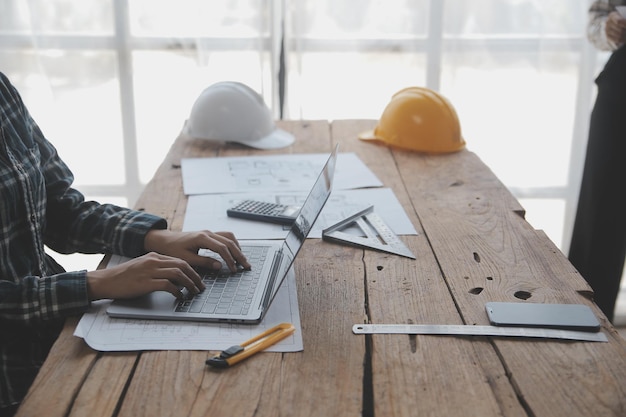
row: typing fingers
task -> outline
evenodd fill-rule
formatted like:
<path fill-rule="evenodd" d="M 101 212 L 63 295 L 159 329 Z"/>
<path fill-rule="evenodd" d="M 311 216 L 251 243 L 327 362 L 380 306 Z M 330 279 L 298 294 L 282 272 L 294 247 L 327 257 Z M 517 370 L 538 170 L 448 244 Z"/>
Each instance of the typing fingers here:
<path fill-rule="evenodd" d="M 153 280 L 162 283 L 168 283 L 172 285 L 167 285 L 165 290 L 178 297 L 181 295 L 180 288 L 186 288 L 190 294 L 195 295 L 202 291 L 204 288 L 204 284 L 198 285 L 178 268 L 163 268 L 158 271 L 158 275 L 154 276 Z"/>
<path fill-rule="evenodd" d="M 191 294 L 196 294 L 205 288 L 200 276 L 188 263 L 180 259 L 159 254 L 154 253 L 146 255 L 153 271 L 151 275 L 154 280 L 166 280 L 176 287 L 176 291 L 181 287 L 185 287 Z M 171 288 L 165 290 L 172 293 Z"/>
<path fill-rule="evenodd" d="M 232 233 L 228 232 L 218 232 L 216 233 L 208 232 L 208 236 L 210 237 L 210 241 L 207 241 L 205 247 L 220 255 L 223 260 L 231 271 L 236 271 L 238 263 L 244 268 L 249 269 L 250 265 L 244 254 L 242 253 L 238 242 Z"/>

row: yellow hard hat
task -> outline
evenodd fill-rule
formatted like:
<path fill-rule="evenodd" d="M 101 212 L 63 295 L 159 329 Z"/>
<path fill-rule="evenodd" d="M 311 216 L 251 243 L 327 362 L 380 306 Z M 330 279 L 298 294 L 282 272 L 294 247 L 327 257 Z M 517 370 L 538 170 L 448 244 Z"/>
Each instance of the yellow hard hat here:
<path fill-rule="evenodd" d="M 359 139 L 379 141 L 395 147 L 429 153 L 446 153 L 458 151 L 465 147 L 465 142 L 461 135 L 460 123 L 456 111 L 447 99 L 435 91 L 421 87 L 408 87 L 397 92 L 386 107 L 377 125 L 373 131 L 365 132 L 359 135 Z"/>

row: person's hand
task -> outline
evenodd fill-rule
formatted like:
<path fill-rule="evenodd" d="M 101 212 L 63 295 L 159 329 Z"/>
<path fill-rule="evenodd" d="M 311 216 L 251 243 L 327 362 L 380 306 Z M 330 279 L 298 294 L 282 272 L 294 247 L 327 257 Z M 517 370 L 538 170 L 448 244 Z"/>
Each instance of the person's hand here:
<path fill-rule="evenodd" d="M 617 11 L 612 11 L 609 15 L 606 22 L 605 29 L 607 39 L 617 45 L 621 45 L 625 41 L 626 33 L 626 19 L 621 16 Z"/>
<path fill-rule="evenodd" d="M 144 243 L 146 251 L 152 251 L 182 259 L 186 261 L 191 265 L 211 269 L 221 269 L 221 262 L 215 259 L 197 254 L 200 249 L 208 249 L 219 254 L 232 272 L 236 272 L 238 264 L 249 270 L 250 265 L 240 249 L 239 243 L 231 232 L 218 232 L 214 233 L 209 231 L 191 232 L 174 232 L 167 230 L 150 230 L 146 236 Z"/>
<path fill-rule="evenodd" d="M 179 299 L 182 295 L 180 288 L 185 287 L 191 295 L 195 295 L 205 289 L 200 277 L 188 263 L 180 259 L 152 252 L 119 265 L 110 268 L 87 272 L 87 286 L 89 299 L 94 300 L 106 298 L 130 298 L 140 296 L 155 291 L 167 291 Z"/>

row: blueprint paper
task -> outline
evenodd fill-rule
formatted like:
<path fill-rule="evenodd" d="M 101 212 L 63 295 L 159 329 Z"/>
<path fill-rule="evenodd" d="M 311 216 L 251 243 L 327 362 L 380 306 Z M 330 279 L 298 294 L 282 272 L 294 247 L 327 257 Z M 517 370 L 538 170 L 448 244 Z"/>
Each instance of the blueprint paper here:
<path fill-rule="evenodd" d="M 221 193 L 234 193 L 278 191 L 308 191 L 313 185 L 328 158 L 329 154 L 287 154 L 285 155 L 268 155 L 240 157 L 196 158 L 182 158 L 181 165 L 184 193 L 187 195 Z M 339 153 L 336 167 L 334 189 L 348 189 L 383 186 L 381 182 L 369 168 L 353 153 Z"/>

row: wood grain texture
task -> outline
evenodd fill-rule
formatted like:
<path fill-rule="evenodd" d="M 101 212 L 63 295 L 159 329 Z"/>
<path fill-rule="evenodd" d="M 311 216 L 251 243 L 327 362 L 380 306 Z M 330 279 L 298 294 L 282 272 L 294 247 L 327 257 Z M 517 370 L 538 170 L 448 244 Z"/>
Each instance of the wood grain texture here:
<path fill-rule="evenodd" d="M 483 307 L 486 301 L 507 301 L 553 303 L 583 303 L 591 306 L 601 318 L 603 313 L 588 299 L 591 290 L 565 258 L 549 241 L 543 233 L 534 230 L 522 217 L 518 205 L 476 156 L 465 151 L 448 156 L 426 156 L 417 158 L 422 175 L 414 175 L 416 158 L 401 152 L 394 152 L 402 176 L 449 288 L 464 322 L 468 324 L 489 324 Z M 493 343 L 498 356 L 502 358 L 508 377 L 522 407 L 532 415 L 577 416 L 624 414 L 626 349 L 623 340 L 617 338 L 613 344 L 596 343 L 543 341 L 539 343 L 495 338 Z M 603 392 L 588 389 L 595 378 L 589 375 L 597 377 Z M 604 318 L 605 329 L 612 339 L 616 336 Z"/>
<path fill-rule="evenodd" d="M 524 209 L 470 148 L 450 155 L 425 155 L 358 140 L 357 134 L 376 125 L 373 120 L 281 121 L 278 126 L 295 134 L 296 142 L 288 148 L 262 152 L 238 145 L 207 142 L 179 136 L 135 207 L 167 218 L 171 230 L 181 229 L 188 198 L 182 194 L 181 159 L 187 157 L 266 155 L 289 153 L 328 153 L 337 142 L 341 152 L 355 152 L 387 187 L 391 187 L 419 234 L 400 237 L 417 256 L 416 261 L 381 252 L 311 239 L 306 241 L 295 266 L 304 351 L 293 353 L 262 353 L 227 370 L 208 369 L 203 361 L 216 352 L 164 351 L 133 353 L 96 353 L 71 334 L 78 320 L 70 318 L 17 416 L 416 416 L 626 416 L 626 344 L 592 301 L 592 290 L 547 236 L 524 221 Z M 587 303 L 601 319 L 610 343 L 594 343 L 475 337 L 389 335 L 352 335 L 351 326 L 358 323 L 489 324 L 483 305 L 488 301 Z"/>
<path fill-rule="evenodd" d="M 85 380 L 75 400 L 69 416 L 107 417 L 114 415 L 118 406 L 119 399 L 123 397 L 127 381 L 131 378 L 138 356 L 136 352 L 111 352 L 104 355 L 99 355 L 97 360 L 89 375 L 89 378 Z"/>

